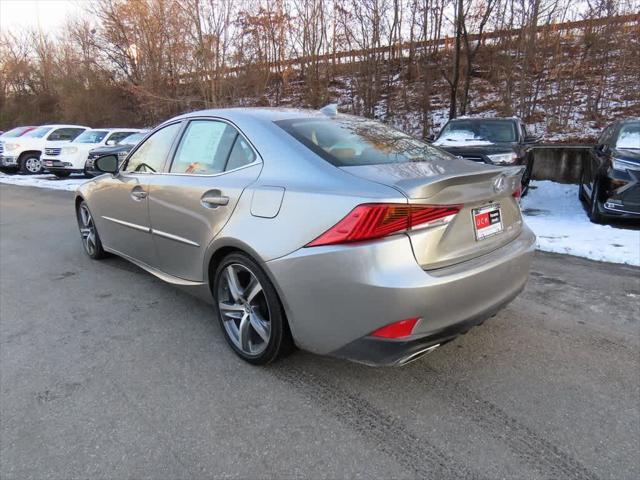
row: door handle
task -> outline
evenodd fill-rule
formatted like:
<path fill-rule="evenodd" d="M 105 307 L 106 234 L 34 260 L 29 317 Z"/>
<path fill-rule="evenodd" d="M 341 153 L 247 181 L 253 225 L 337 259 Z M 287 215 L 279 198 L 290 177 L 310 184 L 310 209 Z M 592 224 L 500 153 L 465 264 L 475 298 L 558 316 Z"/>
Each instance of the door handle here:
<path fill-rule="evenodd" d="M 134 190 L 136 189 L 132 190 L 131 195 L 134 199 L 140 200 L 146 198 L 148 194 L 146 191 L 140 190 Z"/>
<path fill-rule="evenodd" d="M 210 208 L 216 208 L 219 206 L 223 206 L 228 205 L 229 201 L 229 197 L 221 195 L 206 195 L 201 198 L 201 202 L 205 207 Z"/>

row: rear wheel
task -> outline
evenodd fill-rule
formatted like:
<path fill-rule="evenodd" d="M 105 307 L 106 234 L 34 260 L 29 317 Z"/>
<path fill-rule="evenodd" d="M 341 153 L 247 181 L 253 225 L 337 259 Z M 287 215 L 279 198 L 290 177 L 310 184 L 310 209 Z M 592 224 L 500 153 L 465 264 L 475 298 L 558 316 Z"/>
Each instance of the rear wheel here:
<path fill-rule="evenodd" d="M 20 158 L 18 167 L 20 173 L 25 175 L 36 174 L 42 173 L 43 170 L 42 163 L 39 157 L 33 154 L 28 154 Z"/>
<path fill-rule="evenodd" d="M 101 259 L 107 256 L 107 254 L 104 250 L 91 213 L 85 201 L 82 201 L 77 208 L 77 219 L 83 245 L 86 253 L 93 259 Z"/>
<path fill-rule="evenodd" d="M 214 278 L 214 291 L 217 308 L 218 318 L 227 341 L 236 354 L 249 363 L 260 365 L 267 364 L 290 352 L 293 344 L 284 313 L 275 289 L 266 274 L 250 257 L 241 253 L 232 253 L 224 258 L 217 267 Z"/>

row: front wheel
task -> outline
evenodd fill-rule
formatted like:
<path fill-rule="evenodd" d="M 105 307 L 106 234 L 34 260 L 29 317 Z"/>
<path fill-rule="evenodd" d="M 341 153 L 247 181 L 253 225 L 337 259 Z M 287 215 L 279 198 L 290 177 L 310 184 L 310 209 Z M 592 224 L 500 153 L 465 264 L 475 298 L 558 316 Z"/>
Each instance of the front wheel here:
<path fill-rule="evenodd" d="M 93 259 L 101 259 L 107 256 L 107 254 L 103 248 L 100 238 L 91 213 L 85 201 L 81 201 L 77 209 L 77 219 L 81 237 L 82 243 L 86 253 Z"/>
<path fill-rule="evenodd" d="M 236 354 L 246 361 L 256 365 L 265 365 L 289 353 L 293 345 L 287 322 L 275 288 L 263 270 L 247 255 L 240 253 L 232 253 L 223 259 L 217 267 L 214 278 L 214 291 L 219 321 L 227 341 Z"/>
<path fill-rule="evenodd" d="M 43 170 L 42 163 L 39 157 L 31 154 L 30 154 L 20 159 L 19 164 L 19 173 L 25 175 L 29 175 L 42 173 Z"/>
<path fill-rule="evenodd" d="M 605 220 L 600 212 L 600 205 L 599 207 L 600 199 L 600 179 L 595 179 L 593 186 L 591 199 L 590 200 L 589 217 L 592 223 L 601 224 Z"/>

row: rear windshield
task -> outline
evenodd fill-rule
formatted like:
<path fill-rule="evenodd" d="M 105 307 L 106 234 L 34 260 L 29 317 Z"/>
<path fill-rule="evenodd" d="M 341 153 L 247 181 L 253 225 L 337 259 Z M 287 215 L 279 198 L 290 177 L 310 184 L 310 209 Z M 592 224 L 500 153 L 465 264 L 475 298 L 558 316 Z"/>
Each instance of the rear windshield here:
<path fill-rule="evenodd" d="M 311 150 L 335 166 L 354 166 L 425 161 L 440 158 L 452 159 L 451 156 L 421 141 L 381 123 L 376 121 L 343 115 L 339 115 L 333 118 L 307 118 L 276 121 L 275 123 Z"/>
<path fill-rule="evenodd" d="M 636 122 L 632 123 L 623 125 L 619 132 L 618 137 L 616 141 L 616 148 L 621 149 L 633 149 L 635 150 L 640 149 L 640 122 Z"/>
<path fill-rule="evenodd" d="M 447 146 L 447 141 L 456 142 L 461 142 L 478 140 L 493 143 L 507 143 L 517 141 L 517 134 L 515 122 L 510 120 L 494 120 L 472 119 L 450 121 L 442 131 L 438 139 L 438 143 Z"/>

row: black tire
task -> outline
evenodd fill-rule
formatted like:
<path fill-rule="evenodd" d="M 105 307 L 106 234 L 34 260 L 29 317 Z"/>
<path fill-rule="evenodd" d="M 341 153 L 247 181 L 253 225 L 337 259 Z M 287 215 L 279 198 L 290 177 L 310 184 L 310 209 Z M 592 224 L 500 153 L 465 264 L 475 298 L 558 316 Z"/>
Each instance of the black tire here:
<path fill-rule="evenodd" d="M 526 196 L 528 193 L 532 174 L 533 166 L 533 160 L 534 159 L 530 158 L 526 166 L 521 182 L 521 195 L 520 193 L 521 198 Z"/>
<path fill-rule="evenodd" d="M 59 178 L 66 178 L 70 176 L 70 172 L 53 172 L 56 177 Z"/>
<path fill-rule="evenodd" d="M 584 189 L 584 185 L 586 181 L 584 168 L 583 168 L 581 173 L 579 187 L 579 199 L 583 202 L 587 202 L 587 197 L 586 192 Z"/>
<path fill-rule="evenodd" d="M 95 260 L 103 259 L 109 255 L 107 253 L 103 248 L 100 237 L 94 222 L 93 221 L 93 217 L 85 201 L 83 200 L 78 205 L 76 211 L 77 221 L 81 236 L 83 247 L 88 256 Z M 90 220 L 90 224 L 88 224 L 84 215 L 84 211 L 88 212 Z M 93 237 L 94 241 L 89 241 L 89 236 L 91 232 L 87 232 L 87 229 L 92 229 Z M 93 247 L 88 246 L 93 242 Z"/>
<path fill-rule="evenodd" d="M 18 164 L 18 169 L 20 174 L 27 175 L 39 174 L 44 171 L 40 157 L 34 154 L 26 154 L 19 159 Z M 35 165 L 39 165 L 38 169 L 33 168 Z"/>
<path fill-rule="evenodd" d="M 249 363 L 256 365 L 265 365 L 289 354 L 293 348 L 293 342 L 287 321 L 280 301 L 274 286 L 268 277 L 257 263 L 244 253 L 236 252 L 225 256 L 215 270 L 213 288 L 216 314 L 227 343 L 238 356 Z M 226 274 L 228 268 L 242 269 L 239 274 L 244 273 L 249 280 L 247 282 L 249 287 L 251 280 L 251 273 L 257 280 L 261 288 L 260 292 L 255 298 L 259 304 L 255 307 L 250 306 L 249 309 L 262 308 L 261 316 L 264 320 L 266 313 L 269 317 L 269 338 L 266 342 L 258 337 L 255 329 L 251 330 L 252 334 L 262 343 L 264 350 L 254 354 L 250 354 L 237 345 L 241 340 L 232 338 L 230 330 L 242 328 L 235 323 L 229 328 L 230 322 L 244 322 L 239 317 L 234 320 L 223 316 L 220 305 L 230 303 L 239 302 L 232 298 Z M 242 295 L 249 299 L 246 304 L 253 302 L 245 293 L 250 288 L 244 288 L 242 280 L 238 274 L 238 285 L 242 286 Z M 238 312 L 243 318 L 249 314 Z"/>
<path fill-rule="evenodd" d="M 600 212 L 599 202 L 600 204 L 600 181 L 596 178 L 593 188 L 592 193 L 589 204 L 589 218 L 592 223 L 600 224 L 604 222 L 604 218 Z"/>

